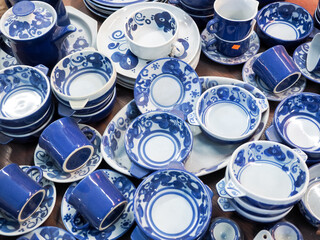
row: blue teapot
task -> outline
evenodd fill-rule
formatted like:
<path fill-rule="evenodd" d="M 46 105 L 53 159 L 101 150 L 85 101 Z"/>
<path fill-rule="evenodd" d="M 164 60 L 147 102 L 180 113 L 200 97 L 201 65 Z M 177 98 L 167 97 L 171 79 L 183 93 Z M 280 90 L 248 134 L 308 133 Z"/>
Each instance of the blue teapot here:
<path fill-rule="evenodd" d="M 2 40 L 0 40 L 0 46 L 2 50 L 16 58 L 19 64 L 34 66 L 42 64 L 52 69 L 57 62 L 67 54 L 67 51 L 63 43 L 64 39 L 71 33 L 77 29 L 72 25 L 61 27 L 57 25 L 57 14 L 54 8 L 50 5 L 44 2 L 38 1 L 20 1 L 11 8 L 6 11 L 0 20 L 0 35 L 2 35 L 10 42 L 7 44 Z"/>

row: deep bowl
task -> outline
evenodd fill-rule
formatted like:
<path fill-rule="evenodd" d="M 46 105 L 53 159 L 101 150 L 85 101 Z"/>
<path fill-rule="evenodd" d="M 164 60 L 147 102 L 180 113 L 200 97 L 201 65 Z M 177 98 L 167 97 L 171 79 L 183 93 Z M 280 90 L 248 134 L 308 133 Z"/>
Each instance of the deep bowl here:
<path fill-rule="evenodd" d="M 257 32 L 259 36 L 265 44 L 269 46 L 282 45 L 287 48 L 291 48 L 296 47 L 302 43 L 311 33 L 313 29 L 313 21 L 312 17 L 308 11 L 302 7 L 298 5 L 292 3 L 286 2 L 276 2 L 267 5 L 261 9 L 258 13 L 256 18 L 257 22 Z"/>

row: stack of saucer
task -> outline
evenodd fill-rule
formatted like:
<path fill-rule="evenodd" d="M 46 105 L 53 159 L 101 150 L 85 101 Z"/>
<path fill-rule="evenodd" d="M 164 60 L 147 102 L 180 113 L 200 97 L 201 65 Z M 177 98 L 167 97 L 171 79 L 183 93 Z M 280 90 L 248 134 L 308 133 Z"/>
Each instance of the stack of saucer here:
<path fill-rule="evenodd" d="M 82 123 L 95 122 L 99 121 L 104 118 L 110 113 L 115 102 L 116 90 L 115 86 L 116 74 L 115 68 L 109 58 L 94 50 L 83 50 L 67 56 L 57 63 L 51 74 L 51 86 L 56 97 L 59 102 L 58 107 L 58 113 L 62 116 L 71 116 Z"/>
<path fill-rule="evenodd" d="M 45 126 L 49 124 L 54 114 L 54 107 L 51 98 L 50 84 L 46 76 L 47 69 L 43 66 L 31 67 L 24 65 L 19 65 L 6 68 L 0 71 L 0 109 L 0 143 L 5 144 L 13 140 L 22 142 L 32 140 L 40 135 Z"/>
<path fill-rule="evenodd" d="M 89 10 L 93 13 L 101 17 L 106 18 L 113 13 L 123 7 L 127 6 L 131 4 L 142 2 L 164 2 L 167 0 L 83 0 L 84 3 Z"/>
<path fill-rule="evenodd" d="M 201 53 L 200 38 L 198 27 L 192 18 L 182 10 L 171 5 L 157 2 L 147 2 L 143 3 L 139 3 L 130 5 L 119 10 L 108 17 L 100 27 L 97 38 L 97 50 L 112 59 L 117 73 L 117 83 L 120 85 L 130 89 L 134 88 L 135 81 L 139 73 L 151 60 L 143 59 L 133 54 L 129 48 L 129 45 L 125 36 L 125 24 L 128 16 L 140 9 L 148 7 L 161 8 L 171 12 L 175 17 L 179 25 L 177 40 L 184 48 L 181 55 L 175 58 L 182 60 L 190 65 L 194 69 L 197 67 Z"/>

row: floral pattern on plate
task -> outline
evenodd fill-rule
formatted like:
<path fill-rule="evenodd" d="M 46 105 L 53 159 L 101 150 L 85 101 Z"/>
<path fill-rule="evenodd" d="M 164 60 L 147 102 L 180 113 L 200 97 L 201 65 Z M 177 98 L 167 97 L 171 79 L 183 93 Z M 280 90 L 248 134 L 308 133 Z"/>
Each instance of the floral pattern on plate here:
<path fill-rule="evenodd" d="M 80 129 L 86 128 L 90 128 L 96 132 L 96 138 L 93 143 L 94 148 L 94 152 L 91 158 L 87 163 L 87 164 L 78 170 L 69 173 L 65 172 L 59 167 L 58 167 L 47 153 L 38 144 L 34 154 L 34 161 L 35 165 L 42 168 L 44 177 L 54 182 L 67 183 L 77 181 L 83 178 L 88 175 L 96 169 L 99 165 L 101 163 L 102 157 L 100 149 L 101 139 L 102 138 L 99 132 L 95 129 L 89 126 L 83 124 L 79 124 Z"/>
<path fill-rule="evenodd" d="M 242 70 L 242 75 L 243 81 L 252 85 L 256 87 L 263 92 L 263 93 L 267 98 L 268 100 L 273 101 L 280 101 L 289 96 L 293 94 L 302 92 L 305 88 L 306 84 L 306 79 L 303 77 L 298 80 L 292 87 L 285 91 L 276 94 L 269 90 L 268 88 L 263 82 L 254 72 L 252 68 L 254 61 L 262 54 L 260 53 L 254 56 L 245 63 Z"/>
<path fill-rule="evenodd" d="M 76 240 L 71 234 L 60 228 L 56 227 L 50 227 L 52 226 L 48 227 L 42 227 L 38 228 L 31 232 L 23 236 L 18 238 L 17 240 L 36 240 L 40 237 L 47 240 Z"/>
<path fill-rule="evenodd" d="M 38 227 L 45 222 L 52 212 L 55 205 L 56 199 L 56 189 L 53 182 L 44 178 L 40 182 L 46 191 L 46 195 L 38 210 L 26 221 L 20 223 L 7 217 L 6 215 L 0 212 L 0 235 L 7 236 L 16 236 L 24 234 L 32 231 Z M 39 171 L 33 171 L 31 176 L 33 179 L 37 179 L 39 175 Z M 30 166 L 19 166 L 23 169 L 28 169 Z"/>
<path fill-rule="evenodd" d="M 67 230 L 74 235 L 77 239 L 84 240 L 109 240 L 116 239 L 120 237 L 126 232 L 127 232 L 134 222 L 133 205 L 133 199 L 136 189 L 132 182 L 126 177 L 121 174 L 111 170 L 104 170 L 108 176 L 109 180 L 115 184 L 115 185 L 128 201 L 128 204 L 125 209 L 120 218 L 112 225 L 103 231 L 99 231 L 91 226 L 78 230 L 73 228 L 70 220 L 76 212 L 72 205 L 68 204 L 66 200 L 67 196 L 72 190 L 76 185 L 78 183 L 71 184 L 64 195 L 61 204 L 61 212 L 62 220 Z M 83 220 L 82 221 L 81 217 L 77 217 L 74 221 L 80 224 Z"/>

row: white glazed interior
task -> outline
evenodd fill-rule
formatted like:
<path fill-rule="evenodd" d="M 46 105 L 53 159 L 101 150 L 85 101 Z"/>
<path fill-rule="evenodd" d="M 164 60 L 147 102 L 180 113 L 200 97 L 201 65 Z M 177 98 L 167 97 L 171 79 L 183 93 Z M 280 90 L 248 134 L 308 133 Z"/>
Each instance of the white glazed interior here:
<path fill-rule="evenodd" d="M 320 59 L 320 33 L 316 34 L 312 40 L 307 54 L 306 65 L 307 70 L 310 72 L 314 71 Z"/>
<path fill-rule="evenodd" d="M 247 21 L 252 19 L 256 16 L 258 8 L 258 1 L 252 0 L 216 0 L 214 3 L 214 9 L 219 15 L 228 20 L 233 21 Z"/>
<path fill-rule="evenodd" d="M 308 188 L 305 194 L 302 199 L 302 203 L 306 209 L 310 212 L 310 214 L 314 217 L 319 221 L 320 221 L 320 201 L 319 203 L 320 195 L 320 180 L 318 179 L 313 181 L 309 184 Z"/>

